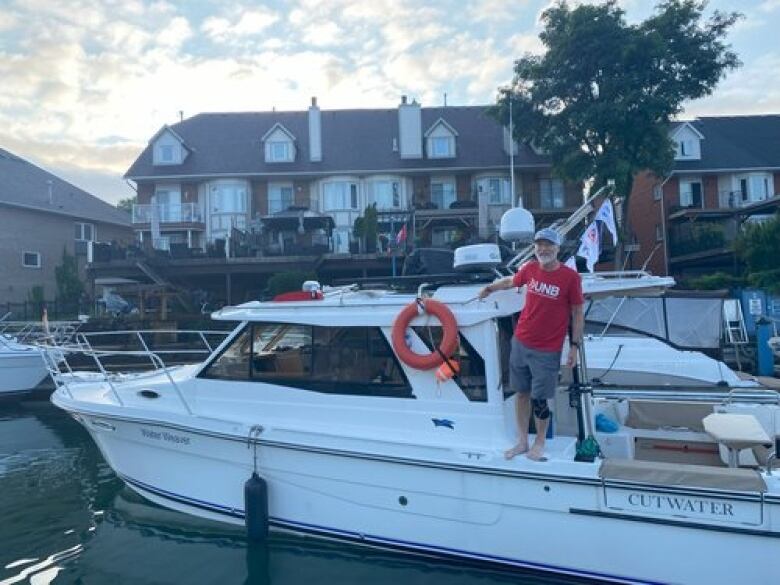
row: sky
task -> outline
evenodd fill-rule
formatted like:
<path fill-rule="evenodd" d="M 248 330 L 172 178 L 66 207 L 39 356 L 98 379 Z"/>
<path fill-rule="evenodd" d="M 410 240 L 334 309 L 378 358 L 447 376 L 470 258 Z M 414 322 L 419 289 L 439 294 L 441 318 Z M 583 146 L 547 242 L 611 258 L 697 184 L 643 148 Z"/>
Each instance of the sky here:
<path fill-rule="evenodd" d="M 511 81 L 513 61 L 526 53 L 540 53 L 540 15 L 551 0 L 294 0 L 271 2 L 236 0 L 0 0 L 0 146 L 113 203 L 134 193 L 122 176 L 159 128 L 202 112 L 306 110 L 313 95 L 322 109 L 395 108 L 404 94 L 425 106 L 453 105 L 493 104 L 498 89 Z M 744 15 L 727 38 L 744 65 L 724 78 L 712 96 L 687 104 L 684 116 L 780 113 L 780 0 L 711 0 L 707 10 L 741 11 Z M 637 22 L 651 15 L 653 3 L 645 0 L 621 0 L 628 22 Z"/>

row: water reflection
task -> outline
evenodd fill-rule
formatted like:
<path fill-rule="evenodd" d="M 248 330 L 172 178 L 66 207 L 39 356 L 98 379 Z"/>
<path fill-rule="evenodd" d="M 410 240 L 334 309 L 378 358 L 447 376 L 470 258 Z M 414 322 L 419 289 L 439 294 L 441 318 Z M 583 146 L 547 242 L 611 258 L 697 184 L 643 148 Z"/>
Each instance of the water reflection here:
<path fill-rule="evenodd" d="M 107 466 L 86 432 L 73 420 L 46 402 L 32 402 L 0 410 L 0 585 L 23 583 L 199 584 L 218 583 L 292 585 L 312 583 L 420 585 L 446 581 L 447 585 L 564 583 L 556 579 L 471 568 L 452 563 L 414 558 L 394 553 L 284 533 L 273 533 L 266 546 L 248 545 L 241 528 L 195 518 L 153 505 L 127 488 Z"/>

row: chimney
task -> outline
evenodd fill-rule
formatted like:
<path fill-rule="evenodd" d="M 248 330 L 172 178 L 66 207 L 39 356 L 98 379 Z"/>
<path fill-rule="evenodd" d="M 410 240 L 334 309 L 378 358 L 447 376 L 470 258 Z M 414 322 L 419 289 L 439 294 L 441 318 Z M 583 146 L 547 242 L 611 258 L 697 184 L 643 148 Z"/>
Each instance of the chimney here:
<path fill-rule="evenodd" d="M 309 142 L 310 162 L 318 162 L 322 160 L 322 147 L 321 124 L 321 113 L 317 103 L 317 98 L 312 96 L 310 105 L 308 112 Z"/>
<path fill-rule="evenodd" d="M 399 128 L 399 147 L 401 159 L 418 159 L 422 158 L 422 134 L 421 107 L 414 99 L 412 103 L 408 103 L 406 96 L 402 96 L 398 110 Z"/>
<path fill-rule="evenodd" d="M 49 205 L 53 205 L 53 181 L 50 179 L 47 180 L 48 190 L 48 197 Z"/>

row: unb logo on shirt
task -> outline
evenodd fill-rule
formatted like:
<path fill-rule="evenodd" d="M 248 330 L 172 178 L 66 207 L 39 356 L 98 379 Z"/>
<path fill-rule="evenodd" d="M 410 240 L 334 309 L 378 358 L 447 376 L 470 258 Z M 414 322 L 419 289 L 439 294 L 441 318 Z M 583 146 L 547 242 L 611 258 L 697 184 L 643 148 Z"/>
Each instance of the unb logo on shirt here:
<path fill-rule="evenodd" d="M 532 278 L 527 288 L 531 291 L 542 296 L 555 299 L 560 295 L 560 287 L 556 285 L 545 283 L 538 281 L 534 278 Z"/>

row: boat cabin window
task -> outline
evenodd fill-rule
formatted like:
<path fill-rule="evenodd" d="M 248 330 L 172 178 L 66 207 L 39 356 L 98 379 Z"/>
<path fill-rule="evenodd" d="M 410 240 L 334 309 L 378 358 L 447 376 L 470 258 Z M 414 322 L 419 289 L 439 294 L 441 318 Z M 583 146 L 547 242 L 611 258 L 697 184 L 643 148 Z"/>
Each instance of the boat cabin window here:
<path fill-rule="evenodd" d="M 470 401 L 477 402 L 487 402 L 487 391 L 484 360 L 463 335 L 459 333 L 459 341 L 458 348 L 452 358 L 458 362 L 460 369 L 459 374 L 453 378 Z M 440 344 L 442 337 L 442 328 L 438 326 L 413 327 L 413 329 L 426 345 L 430 349 Z"/>
<path fill-rule="evenodd" d="M 223 379 L 257 381 L 327 393 L 357 395 L 413 398 L 411 387 L 381 330 L 376 327 L 323 327 L 298 324 L 252 323 L 202 372 L 204 377 Z"/>

